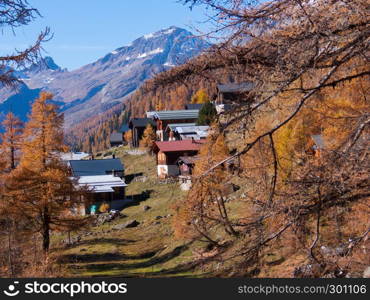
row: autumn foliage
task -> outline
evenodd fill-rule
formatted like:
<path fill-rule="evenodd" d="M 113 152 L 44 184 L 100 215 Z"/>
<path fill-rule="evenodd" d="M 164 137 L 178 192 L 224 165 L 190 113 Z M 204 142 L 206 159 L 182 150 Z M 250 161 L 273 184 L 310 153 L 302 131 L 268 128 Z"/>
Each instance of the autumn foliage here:
<path fill-rule="evenodd" d="M 339 276 L 360 274 L 370 261 L 362 254 L 368 250 L 369 218 L 368 172 L 369 168 L 369 71 L 368 58 L 369 34 L 366 1 L 266 1 L 257 6 L 251 6 L 249 1 L 196 1 L 184 1 L 190 5 L 205 4 L 215 11 L 218 32 L 225 32 L 224 39 L 209 52 L 180 67 L 158 75 L 153 82 L 152 88 L 193 81 L 197 78 L 222 78 L 222 73 L 256 83 L 254 89 L 232 103 L 234 109 L 220 117 L 208 144 L 210 154 L 201 153 L 197 168 L 203 170 L 193 178 L 194 184 L 184 208 L 178 208 L 178 220 L 175 224 L 175 233 L 182 238 L 197 238 L 209 241 L 221 247 L 225 242 L 232 247 L 219 259 L 238 261 L 239 265 L 223 271 L 243 275 L 267 269 L 262 266 L 272 253 L 287 260 L 294 256 L 297 260 L 290 271 L 279 269 L 284 275 L 303 277 Z M 224 157 L 212 162 L 212 155 L 216 155 L 217 136 L 223 137 L 230 152 Z M 231 198 L 222 196 L 218 190 L 234 180 L 242 189 Z M 226 167 L 228 163 L 237 165 L 237 171 Z"/>
<path fill-rule="evenodd" d="M 156 140 L 156 134 L 151 124 L 148 124 L 143 133 L 143 136 L 140 142 L 140 146 L 146 148 L 150 151 L 152 151 Z"/>
<path fill-rule="evenodd" d="M 66 230 L 75 229 L 84 224 L 86 220 L 72 213 L 81 205 L 82 192 L 76 190 L 75 183 L 71 180 L 67 166 L 61 161 L 60 154 L 68 149 L 64 143 L 63 134 L 63 116 L 57 112 L 57 107 L 50 102 L 52 95 L 48 93 L 42 92 L 39 98 L 35 100 L 32 110 L 23 132 L 21 123 L 10 114 L 4 122 L 5 132 L 2 136 L 1 152 L 7 153 L 5 163 L 10 167 L 2 169 L 0 207 L 0 221 L 8 223 L 8 236 L 13 241 L 9 245 L 9 269 L 14 271 L 15 259 L 11 257 L 10 247 L 15 248 L 22 244 L 17 243 L 17 238 L 27 234 L 31 237 L 37 234 L 41 236 L 43 253 L 47 253 L 50 246 L 50 232 L 57 230 Z M 23 243 L 32 242 L 28 239 L 23 239 Z M 25 259 L 22 255 L 19 259 Z"/>

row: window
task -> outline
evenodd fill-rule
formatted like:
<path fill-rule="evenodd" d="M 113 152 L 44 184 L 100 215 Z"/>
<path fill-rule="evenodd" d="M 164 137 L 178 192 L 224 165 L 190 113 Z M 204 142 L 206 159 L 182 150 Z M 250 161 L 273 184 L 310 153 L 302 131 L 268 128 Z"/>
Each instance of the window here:
<path fill-rule="evenodd" d="M 158 154 L 158 161 L 164 163 L 166 160 L 166 155 L 164 153 L 160 152 Z"/>

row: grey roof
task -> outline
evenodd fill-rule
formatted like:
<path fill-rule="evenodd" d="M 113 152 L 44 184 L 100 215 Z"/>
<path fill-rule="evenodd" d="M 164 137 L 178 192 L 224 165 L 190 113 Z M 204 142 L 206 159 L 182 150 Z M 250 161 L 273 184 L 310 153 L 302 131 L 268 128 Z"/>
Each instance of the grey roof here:
<path fill-rule="evenodd" d="M 198 119 L 199 111 L 200 110 L 174 110 L 170 111 L 157 111 L 153 114 L 153 118 L 156 118 L 160 120 L 179 120 L 194 119 L 194 120 Z"/>
<path fill-rule="evenodd" d="M 179 133 L 193 133 L 204 132 L 208 131 L 209 127 L 210 126 L 202 125 L 200 126 L 177 126 L 174 130 L 178 132 Z"/>
<path fill-rule="evenodd" d="M 99 159 L 94 160 L 69 160 L 69 164 L 72 170 L 73 176 L 88 176 L 101 175 L 105 175 L 113 171 L 124 171 L 124 167 L 119 159 Z"/>
<path fill-rule="evenodd" d="M 256 85 L 252 82 L 243 82 L 241 83 L 235 83 L 221 84 L 217 85 L 217 88 L 219 92 L 226 93 L 241 93 L 246 92 L 252 90 L 255 86 Z"/>
<path fill-rule="evenodd" d="M 155 127 L 156 125 L 153 121 L 152 119 L 148 118 L 132 118 L 129 123 L 129 128 L 132 129 L 134 127 L 145 127 L 149 124 L 150 124 Z"/>
<path fill-rule="evenodd" d="M 187 133 L 185 134 L 180 134 L 180 139 L 183 140 L 190 140 L 192 139 L 197 140 L 204 139 L 208 136 L 207 135 L 206 133 Z"/>
<path fill-rule="evenodd" d="M 176 127 L 189 127 L 196 126 L 196 123 L 176 123 L 172 124 L 168 124 L 166 130 L 169 128 L 171 131 L 172 129 L 172 131 L 176 129 Z"/>
<path fill-rule="evenodd" d="M 313 135 L 311 136 L 315 144 L 318 149 L 324 149 L 325 147 L 325 145 L 322 135 L 318 134 L 320 135 Z"/>
<path fill-rule="evenodd" d="M 200 110 L 202 108 L 203 104 L 185 104 L 185 109 L 188 110 Z"/>
<path fill-rule="evenodd" d="M 111 144 L 113 142 L 123 142 L 123 137 L 122 133 L 114 132 L 113 133 L 112 132 L 110 136 L 110 140 Z"/>

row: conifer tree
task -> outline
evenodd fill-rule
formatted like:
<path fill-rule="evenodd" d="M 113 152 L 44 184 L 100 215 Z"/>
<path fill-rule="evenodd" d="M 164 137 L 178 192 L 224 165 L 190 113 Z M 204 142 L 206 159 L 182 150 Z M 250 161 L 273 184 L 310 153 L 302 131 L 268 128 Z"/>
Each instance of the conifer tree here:
<path fill-rule="evenodd" d="M 173 224 L 175 231 L 175 236 L 181 238 L 194 238 L 200 235 L 213 244 L 217 244 L 216 240 L 211 233 L 213 227 L 221 224 L 226 232 L 231 235 L 236 235 L 236 231 L 231 223 L 226 207 L 225 200 L 225 189 L 228 179 L 228 174 L 225 166 L 220 166 L 212 171 L 208 177 L 196 178 L 207 170 L 217 161 L 225 159 L 229 154 L 229 152 L 223 135 L 212 135 L 208 137 L 208 143 L 203 145 L 198 155 L 198 158 L 195 164 L 194 175 L 197 180 L 194 180 L 193 186 L 189 192 L 186 203 L 180 202 L 177 208 L 177 214 Z"/>
<path fill-rule="evenodd" d="M 1 185 L 0 192 L 0 221 L 3 226 L 3 232 L 7 237 L 7 244 L 4 248 L 4 254 L 7 252 L 8 272 L 10 276 L 14 276 L 15 272 L 15 263 L 16 259 L 13 252 L 18 250 L 18 245 L 14 245 L 16 233 L 15 229 L 17 222 L 17 220 L 13 218 L 12 211 L 12 207 L 9 206 L 9 199 L 6 193 L 6 188 L 9 179 L 9 175 L 15 168 L 18 162 L 19 156 L 19 151 L 22 139 L 23 123 L 12 113 L 8 113 L 4 121 L 2 122 L 4 133 L 0 135 L 0 181 Z"/>
<path fill-rule="evenodd" d="M 17 162 L 18 157 L 17 154 L 20 148 L 23 130 L 23 123 L 12 113 L 8 113 L 5 119 L 2 123 L 4 130 L 5 130 L 3 134 L 0 134 L 1 145 L 0 146 L 1 159 L 4 164 L 3 168 L 10 170 L 15 169 Z"/>
<path fill-rule="evenodd" d="M 34 102 L 29 120 L 25 127 L 24 136 L 24 141 L 21 148 L 22 154 L 19 166 L 12 172 L 8 186 L 9 193 L 11 196 L 13 209 L 24 218 L 28 219 L 29 225 L 33 231 L 41 233 L 43 241 L 43 251 L 48 252 L 50 244 L 50 231 L 57 228 L 75 226 L 80 220 L 70 213 L 80 202 L 80 194 L 75 190 L 73 181 L 69 179 L 67 168 L 60 159 L 60 152 L 65 152 L 67 149 L 63 142 L 63 115 L 58 114 L 56 106 L 48 101 L 52 99 L 52 94 L 42 92 L 39 98 Z"/>
<path fill-rule="evenodd" d="M 124 137 L 125 140 L 131 148 L 132 144 L 132 130 L 127 130 L 129 131 L 125 132 Z"/>
<path fill-rule="evenodd" d="M 209 102 L 210 100 L 205 90 L 206 89 L 199 89 L 193 96 L 191 100 L 191 103 L 198 104 L 203 104 Z"/>
<path fill-rule="evenodd" d="M 161 111 L 164 110 L 164 106 L 162 101 L 160 100 L 158 100 L 155 106 L 155 110 L 157 111 Z"/>
<path fill-rule="evenodd" d="M 217 114 L 217 112 L 214 106 L 211 102 L 208 101 L 208 102 L 203 105 L 199 112 L 199 116 L 197 121 L 197 125 L 210 125 L 214 120 Z"/>
<path fill-rule="evenodd" d="M 156 140 L 156 135 L 153 128 L 149 123 L 144 131 L 143 136 L 140 142 L 141 146 L 142 146 L 150 150 L 150 152 L 153 148 L 154 143 Z"/>

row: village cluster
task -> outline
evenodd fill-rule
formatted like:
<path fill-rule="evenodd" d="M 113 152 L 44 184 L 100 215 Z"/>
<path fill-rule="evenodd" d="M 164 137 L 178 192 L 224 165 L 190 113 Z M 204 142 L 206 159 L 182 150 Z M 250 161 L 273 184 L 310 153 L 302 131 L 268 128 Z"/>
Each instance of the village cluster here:
<path fill-rule="evenodd" d="M 127 143 L 134 148 L 138 148 L 146 128 L 150 123 L 156 134 L 156 140 L 153 146 L 157 167 L 157 175 L 161 179 L 178 177 L 182 190 L 188 190 L 191 185 L 191 177 L 197 155 L 209 132 L 209 126 L 197 125 L 200 110 L 203 104 L 186 104 L 183 110 L 151 111 L 146 112 L 146 117 L 140 118 L 134 117 L 129 120 L 128 124 L 124 124 L 118 132 L 113 132 L 110 137 L 110 143 L 113 148 Z M 80 188 L 87 188 L 92 202 L 86 207 L 80 208 L 79 214 L 93 214 L 98 212 L 99 206 L 105 203 L 109 203 L 109 209 L 121 209 L 125 203 L 125 191 L 126 185 L 124 167 L 120 159 L 114 156 L 104 159 L 97 159 L 90 153 L 65 153 L 62 158 L 68 165 L 72 176 Z M 247 91 L 250 87 L 249 83 L 218 85 L 218 97 L 213 103 L 218 114 L 231 108 L 229 102 L 238 94 Z M 125 141 L 125 133 L 131 129 L 131 141 Z"/>
<path fill-rule="evenodd" d="M 204 104 L 186 104 L 183 110 L 173 110 L 151 111 L 146 112 L 146 117 L 132 117 L 127 124 L 123 124 L 119 130 L 111 134 L 110 139 L 111 148 L 127 144 L 134 148 L 138 148 L 148 125 L 152 127 L 156 135 L 156 140 L 153 146 L 153 152 L 155 156 L 157 168 L 157 175 L 159 179 L 178 178 L 182 190 L 189 190 L 191 186 L 193 171 L 201 146 L 205 143 L 210 127 L 206 125 L 197 125 L 200 110 Z M 80 188 L 87 188 L 93 205 L 81 208 L 79 213 L 97 213 L 101 204 L 109 202 L 109 210 L 120 210 L 126 204 L 125 191 L 126 186 L 124 167 L 120 159 L 113 154 L 111 158 L 97 159 L 91 154 L 79 152 L 65 154 L 61 157 L 68 165 L 72 176 L 77 182 Z M 233 108 L 231 103 L 241 95 L 249 92 L 254 86 L 249 82 L 222 84 L 217 86 L 217 98 L 212 103 L 218 115 Z M 312 136 L 312 148 L 317 153 L 325 146 L 320 135 Z M 125 140 L 125 133 L 131 129 L 131 140 Z"/>

